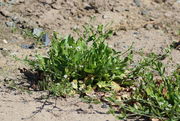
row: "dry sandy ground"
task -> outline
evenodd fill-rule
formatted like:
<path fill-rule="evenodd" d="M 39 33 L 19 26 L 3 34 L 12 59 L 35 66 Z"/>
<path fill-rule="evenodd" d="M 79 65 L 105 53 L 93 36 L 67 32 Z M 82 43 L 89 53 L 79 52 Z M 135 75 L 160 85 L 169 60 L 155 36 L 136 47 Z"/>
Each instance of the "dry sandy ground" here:
<path fill-rule="evenodd" d="M 27 92 L 22 92 L 17 89 L 9 90 L 5 84 L 4 86 L 6 80 L 14 80 L 18 82 L 18 84 L 22 82 L 26 82 L 26 80 L 20 72 L 18 68 L 29 68 L 23 63 L 15 60 L 12 55 L 22 58 L 33 55 L 37 52 L 46 52 L 48 48 L 23 49 L 20 45 L 34 43 L 35 40 L 22 36 L 20 28 L 25 29 L 31 29 L 39 27 L 42 28 L 51 35 L 54 30 L 64 35 L 72 34 L 76 36 L 72 29 L 81 29 L 83 24 L 90 23 L 94 25 L 112 23 L 108 26 L 115 31 L 115 33 L 108 43 L 112 47 L 120 51 L 125 51 L 134 41 L 133 50 L 136 51 L 142 51 L 146 53 L 153 52 L 158 54 L 162 54 L 164 49 L 171 45 L 173 41 L 177 42 L 180 41 L 180 0 L 25 0 L 0 0 L 0 121 L 18 121 L 22 120 L 33 121 L 92 121 L 96 120 L 99 121 L 114 121 L 116 120 L 114 116 L 106 114 L 107 108 L 101 108 L 102 104 L 97 105 L 93 104 L 92 105 L 84 103 L 77 97 L 56 100 L 56 107 L 55 104 L 55 100 L 53 99 L 48 100 L 42 110 L 38 109 L 42 107 L 44 100 L 37 99 L 45 92 L 32 92 L 32 94 L 28 94 Z M 169 58 L 162 61 L 167 64 L 168 71 L 172 71 L 174 66 L 180 63 L 180 51 L 177 49 L 173 49 Z M 16 31 L 7 25 L 7 22 L 14 24 L 12 25 L 19 29 Z M 36 111 L 40 111 L 37 114 Z"/>
<path fill-rule="evenodd" d="M 1 96 L 0 97 L 0 120 L 3 121 L 18 121 L 22 120 L 27 121 L 92 121 L 96 120 L 101 121 L 116 121 L 115 117 L 111 115 L 105 113 L 109 110 L 106 108 L 101 108 L 101 105 L 93 105 L 85 103 L 82 102 L 78 97 L 74 97 L 65 99 L 58 98 L 57 100 L 55 99 L 50 99 L 46 101 L 47 100 L 41 99 L 41 98 L 44 92 L 33 92 L 32 94 L 17 92 L 19 91 L 10 91 L 6 89 L 0 89 Z"/>

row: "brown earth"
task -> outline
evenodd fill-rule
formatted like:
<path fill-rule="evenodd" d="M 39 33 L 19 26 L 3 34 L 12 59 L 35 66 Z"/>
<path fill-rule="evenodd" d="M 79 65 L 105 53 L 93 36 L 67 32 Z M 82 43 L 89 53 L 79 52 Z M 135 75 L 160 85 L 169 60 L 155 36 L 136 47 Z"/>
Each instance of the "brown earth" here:
<path fill-rule="evenodd" d="M 74 29 L 81 29 L 84 24 L 89 23 L 93 25 L 104 24 L 110 24 L 109 28 L 113 29 L 115 33 L 112 38 L 108 41 L 109 45 L 119 51 L 126 51 L 134 42 L 133 50 L 137 52 L 142 51 L 146 53 L 154 52 L 158 54 L 162 54 L 164 49 L 171 45 L 174 41 L 179 43 L 180 39 L 180 0 L 25 0 L 0 0 L 0 121 L 18 121 L 22 120 L 33 121 L 92 121 L 96 120 L 99 121 L 116 121 L 115 117 L 109 114 L 106 114 L 107 108 L 101 108 L 102 104 L 94 105 L 96 104 L 89 104 L 83 103 L 80 99 L 76 97 L 64 99 L 58 98 L 55 104 L 55 99 L 50 99 L 46 102 L 44 107 L 41 108 L 45 101 L 44 99 L 38 99 L 46 92 L 37 92 L 29 91 L 33 94 L 28 94 L 27 91 L 23 92 L 18 88 L 8 89 L 9 85 L 6 83 L 12 83 L 13 79 L 17 85 L 26 84 L 26 78 L 20 73 L 19 68 L 29 68 L 25 64 L 12 58 L 14 55 L 20 58 L 25 58 L 25 56 L 32 56 L 37 52 L 42 53 L 46 52 L 48 48 L 43 48 L 25 49 L 20 46 L 23 44 L 31 44 L 36 42 L 33 39 L 22 35 L 22 30 L 27 29 L 42 28 L 51 35 L 54 30 L 65 36 L 71 34 L 76 36 Z M 178 47 L 172 50 L 170 57 L 163 60 L 164 63 L 167 64 L 168 71 L 171 72 L 177 64 L 180 64 L 180 53 Z M 7 25 L 7 23 L 11 23 L 15 25 Z M 9 27 L 11 26 L 15 26 L 15 28 Z M 138 59 L 139 55 L 135 55 Z"/>

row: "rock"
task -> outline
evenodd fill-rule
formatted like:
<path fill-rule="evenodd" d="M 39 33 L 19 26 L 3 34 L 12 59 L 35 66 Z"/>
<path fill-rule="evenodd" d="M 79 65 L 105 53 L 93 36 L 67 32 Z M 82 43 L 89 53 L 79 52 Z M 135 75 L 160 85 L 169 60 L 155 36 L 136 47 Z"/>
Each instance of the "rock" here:
<path fill-rule="evenodd" d="M 161 121 L 159 119 L 153 118 L 152 117 L 151 121 Z"/>
<path fill-rule="evenodd" d="M 154 24 L 153 27 L 155 29 L 160 29 L 160 27 L 156 24 Z"/>
<path fill-rule="evenodd" d="M 153 26 L 152 24 L 146 24 L 144 27 L 145 29 L 150 30 L 154 27 Z"/>
<path fill-rule="evenodd" d="M 0 1 L 0 6 L 4 6 L 5 4 L 5 3 Z"/>
<path fill-rule="evenodd" d="M 140 33 L 136 31 L 132 33 L 135 35 L 138 35 Z"/>
<path fill-rule="evenodd" d="M 103 20 L 104 19 L 107 19 L 109 17 L 105 15 L 102 15 Z"/>
<path fill-rule="evenodd" d="M 141 9 L 140 14 L 144 16 L 148 15 L 148 11 L 146 10 L 142 10 Z"/>
<path fill-rule="evenodd" d="M 35 48 L 35 44 L 33 43 L 29 45 L 27 44 L 25 44 L 21 45 L 21 48 L 28 49 L 34 49 Z"/>
<path fill-rule="evenodd" d="M 180 3 L 180 0 L 176 0 L 177 3 Z"/>
<path fill-rule="evenodd" d="M 19 22 L 18 17 L 17 16 L 13 16 L 11 17 L 12 21 L 17 22 L 15 23 Z"/>
<path fill-rule="evenodd" d="M 8 43 L 7 40 L 3 39 L 3 43 L 7 44 Z"/>
<path fill-rule="evenodd" d="M 5 57 L 10 55 L 10 51 L 4 48 L 0 48 L 0 53 Z"/>
<path fill-rule="evenodd" d="M 88 109 L 93 109 L 93 105 L 89 105 Z"/>
<path fill-rule="evenodd" d="M 16 26 L 14 22 L 5 22 L 6 26 L 9 27 L 15 27 Z"/>
<path fill-rule="evenodd" d="M 168 18 L 172 17 L 173 13 L 171 12 L 167 12 L 163 15 Z"/>
<path fill-rule="evenodd" d="M 109 106 L 107 104 L 103 103 L 101 107 L 102 108 L 108 108 Z"/>
<path fill-rule="evenodd" d="M 47 46 L 50 44 L 50 40 L 48 36 L 48 34 L 44 34 L 42 37 L 42 41 L 46 47 Z"/>
<path fill-rule="evenodd" d="M 54 3 L 50 4 L 53 9 L 57 9 L 57 10 L 61 9 L 62 6 L 61 6 L 59 2 L 54 2 L 56 3 L 52 2 Z"/>
<path fill-rule="evenodd" d="M 138 8 L 139 7 L 141 6 L 141 1 L 139 0 L 134 0 L 134 2 Z"/>
<path fill-rule="evenodd" d="M 38 36 L 36 37 L 40 37 L 41 33 L 42 35 L 43 29 L 41 28 L 34 28 L 33 31 L 33 35 Z"/>

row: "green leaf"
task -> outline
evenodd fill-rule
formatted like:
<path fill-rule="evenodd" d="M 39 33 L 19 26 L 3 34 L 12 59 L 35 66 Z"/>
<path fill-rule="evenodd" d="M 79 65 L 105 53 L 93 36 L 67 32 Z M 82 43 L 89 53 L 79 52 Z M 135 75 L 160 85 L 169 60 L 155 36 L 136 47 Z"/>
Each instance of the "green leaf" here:
<path fill-rule="evenodd" d="M 84 68 L 84 71 L 87 73 L 94 73 L 94 69 Z"/>

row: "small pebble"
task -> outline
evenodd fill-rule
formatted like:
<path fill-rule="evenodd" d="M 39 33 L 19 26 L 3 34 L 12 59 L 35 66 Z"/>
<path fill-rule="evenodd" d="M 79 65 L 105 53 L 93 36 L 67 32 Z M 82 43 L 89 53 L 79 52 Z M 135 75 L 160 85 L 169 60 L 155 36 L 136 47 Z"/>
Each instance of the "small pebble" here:
<path fill-rule="evenodd" d="M 180 0 L 175 1 L 178 3 L 180 3 Z"/>
<path fill-rule="evenodd" d="M 0 2 L 0 6 L 4 6 L 6 4 L 4 2 Z"/>
<path fill-rule="evenodd" d="M 148 15 L 148 11 L 146 10 L 141 10 L 140 12 L 141 16 L 142 14 L 143 16 Z"/>
<path fill-rule="evenodd" d="M 133 32 L 133 34 L 138 35 L 140 33 L 138 32 Z"/>
<path fill-rule="evenodd" d="M 153 27 L 155 29 L 160 29 L 160 27 L 158 25 L 154 24 Z"/>
<path fill-rule="evenodd" d="M 138 8 L 139 7 L 141 6 L 141 1 L 139 0 L 134 0 L 134 2 Z"/>
<path fill-rule="evenodd" d="M 8 43 L 7 40 L 3 39 L 3 41 L 6 45 Z"/>
<path fill-rule="evenodd" d="M 108 108 L 109 106 L 107 104 L 103 103 L 101 107 L 102 108 Z"/>
<path fill-rule="evenodd" d="M 153 26 L 152 24 L 146 24 L 144 27 L 145 29 L 150 30 L 154 27 Z"/>
<path fill-rule="evenodd" d="M 11 17 L 12 21 L 17 22 L 18 22 L 18 17 L 14 16 Z"/>
<path fill-rule="evenodd" d="M 89 105 L 88 109 L 93 109 L 93 106 L 91 105 Z"/>
<path fill-rule="evenodd" d="M 34 28 L 33 31 L 33 35 L 37 36 L 38 37 L 42 34 L 43 30 L 42 28 Z"/>
<path fill-rule="evenodd" d="M 29 45 L 27 44 L 25 44 L 21 45 L 21 48 L 28 49 L 34 49 L 35 48 L 35 44 L 33 43 Z"/>
<path fill-rule="evenodd" d="M 103 20 L 104 19 L 107 19 L 109 17 L 105 15 L 102 15 Z"/>
<path fill-rule="evenodd" d="M 10 51 L 5 48 L 0 48 L 0 52 L 4 57 L 9 56 L 10 52 Z"/>
<path fill-rule="evenodd" d="M 44 42 L 44 45 L 47 46 L 50 44 L 50 40 L 48 36 L 48 34 L 44 34 L 42 37 L 42 42 Z"/>
<path fill-rule="evenodd" d="M 13 22 L 5 22 L 6 26 L 9 27 L 15 27 L 15 23 Z"/>

